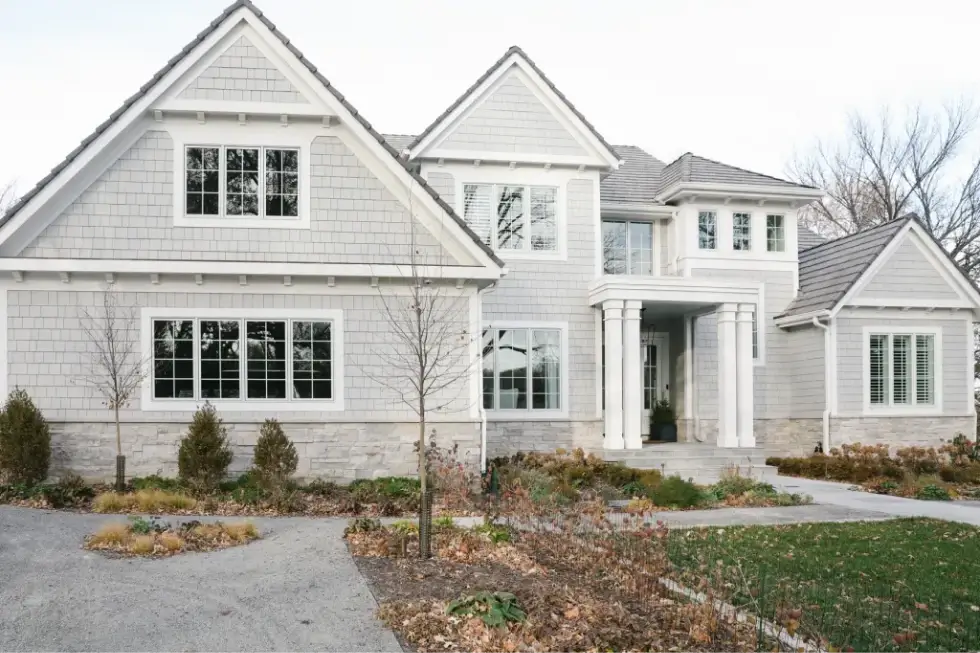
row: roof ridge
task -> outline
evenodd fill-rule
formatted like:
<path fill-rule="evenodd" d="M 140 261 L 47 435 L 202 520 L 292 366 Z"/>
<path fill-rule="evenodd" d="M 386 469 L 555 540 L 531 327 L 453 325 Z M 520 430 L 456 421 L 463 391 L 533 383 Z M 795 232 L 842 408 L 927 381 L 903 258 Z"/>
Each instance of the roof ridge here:
<path fill-rule="evenodd" d="M 804 251 L 809 253 L 823 246 L 837 243 L 860 236 L 866 235 L 876 231 L 886 226 L 890 226 L 894 223 L 916 219 L 915 213 L 911 213 L 900 217 L 894 218 L 885 222 L 875 225 L 870 228 L 841 236 L 837 238 L 827 240 L 822 243 Z"/>

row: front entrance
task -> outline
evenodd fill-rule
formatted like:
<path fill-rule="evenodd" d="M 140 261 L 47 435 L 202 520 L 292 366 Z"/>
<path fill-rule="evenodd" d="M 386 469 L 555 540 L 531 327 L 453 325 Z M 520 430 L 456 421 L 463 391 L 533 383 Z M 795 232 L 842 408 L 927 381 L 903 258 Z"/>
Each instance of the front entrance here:
<path fill-rule="evenodd" d="M 642 436 L 648 436 L 650 432 L 650 416 L 657 401 L 664 398 L 669 398 L 669 367 L 668 363 L 669 345 L 669 337 L 667 333 L 661 332 L 648 333 L 644 332 L 641 335 L 641 366 L 643 397 L 642 413 L 640 425 Z"/>

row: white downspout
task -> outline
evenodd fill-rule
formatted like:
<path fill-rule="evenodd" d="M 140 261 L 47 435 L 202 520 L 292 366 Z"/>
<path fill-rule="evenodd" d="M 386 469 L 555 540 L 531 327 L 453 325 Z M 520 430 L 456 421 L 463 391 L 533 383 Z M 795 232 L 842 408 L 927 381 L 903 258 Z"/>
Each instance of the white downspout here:
<path fill-rule="evenodd" d="M 487 421 L 486 412 L 483 406 L 483 390 L 481 385 L 478 393 L 477 406 L 481 425 L 480 442 L 480 468 L 481 474 L 485 473 L 487 469 Z M 485 288 L 478 290 L 478 295 L 480 312 L 481 330 L 482 324 L 483 294 L 488 291 L 496 287 L 496 281 Z M 481 338 L 479 342 L 478 349 L 480 353 L 478 360 L 474 362 L 474 365 L 482 365 L 482 351 L 483 343 Z M 479 381 L 482 385 L 482 372 Z"/>
<path fill-rule="evenodd" d="M 823 451 L 826 455 L 830 450 L 830 422 L 833 392 L 834 392 L 833 374 L 834 374 L 833 358 L 836 354 L 832 349 L 832 336 L 830 326 L 822 324 L 817 316 L 812 319 L 812 324 L 824 331 L 825 367 L 825 408 L 823 412 L 823 420 L 822 424 L 823 436 Z"/>

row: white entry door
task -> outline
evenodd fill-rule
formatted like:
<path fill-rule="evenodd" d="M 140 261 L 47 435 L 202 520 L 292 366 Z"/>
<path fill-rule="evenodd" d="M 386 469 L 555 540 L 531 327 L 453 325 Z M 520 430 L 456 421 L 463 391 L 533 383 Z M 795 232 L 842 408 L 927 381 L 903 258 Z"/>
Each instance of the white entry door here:
<path fill-rule="evenodd" d="M 641 333 L 641 367 L 643 395 L 643 400 L 641 422 L 641 433 L 649 436 L 650 428 L 650 415 L 655 403 L 662 398 L 669 398 L 669 370 L 668 363 L 669 341 L 667 333 Z"/>

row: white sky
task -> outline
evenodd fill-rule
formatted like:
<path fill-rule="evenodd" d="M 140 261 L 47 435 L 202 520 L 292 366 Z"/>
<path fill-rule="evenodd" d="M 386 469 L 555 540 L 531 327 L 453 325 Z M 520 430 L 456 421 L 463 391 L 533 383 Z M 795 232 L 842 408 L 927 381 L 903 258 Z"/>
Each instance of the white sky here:
<path fill-rule="evenodd" d="M 519 44 L 612 144 L 637 144 L 666 162 L 687 151 L 766 173 L 781 175 L 794 151 L 840 131 L 850 110 L 873 112 L 882 105 L 980 98 L 980 69 L 977 64 L 980 3 L 963 0 L 818 1 L 778 0 L 634 0 L 455 0 L 255 0 L 258 6 L 380 131 L 417 134 L 513 44 Z M 15 178 L 21 191 L 28 189 L 222 11 L 231 0 L 0 0 L 0 184 Z"/>

